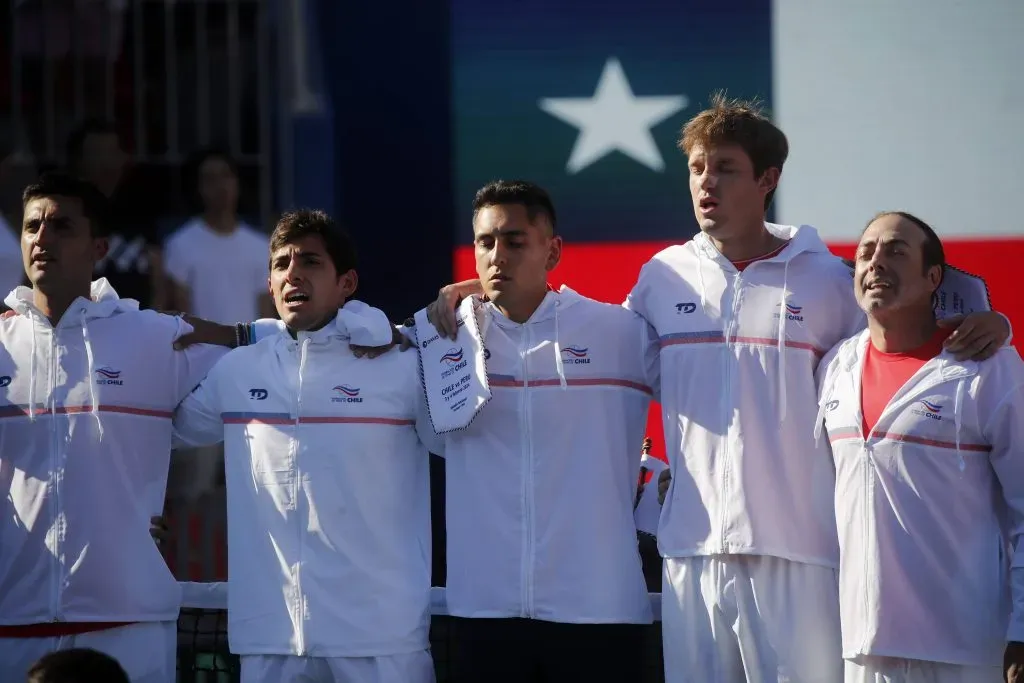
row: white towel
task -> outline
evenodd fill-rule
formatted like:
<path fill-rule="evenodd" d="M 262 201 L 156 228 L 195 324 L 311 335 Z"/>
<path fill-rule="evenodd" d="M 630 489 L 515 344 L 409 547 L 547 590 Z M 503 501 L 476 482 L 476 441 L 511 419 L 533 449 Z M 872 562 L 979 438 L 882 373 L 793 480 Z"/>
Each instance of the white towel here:
<path fill-rule="evenodd" d="M 492 396 L 487 379 L 486 360 L 478 315 L 484 315 L 479 301 L 473 296 L 463 301 L 456 312 L 458 331 L 456 341 L 441 337 L 427 319 L 426 309 L 418 311 L 414 317 L 421 376 L 432 426 L 437 435 L 466 428 Z"/>
<path fill-rule="evenodd" d="M 960 315 L 964 315 L 976 312 L 992 310 L 986 283 L 982 278 L 951 266 L 947 265 L 943 280 L 937 292 L 936 314 L 939 319 Z"/>

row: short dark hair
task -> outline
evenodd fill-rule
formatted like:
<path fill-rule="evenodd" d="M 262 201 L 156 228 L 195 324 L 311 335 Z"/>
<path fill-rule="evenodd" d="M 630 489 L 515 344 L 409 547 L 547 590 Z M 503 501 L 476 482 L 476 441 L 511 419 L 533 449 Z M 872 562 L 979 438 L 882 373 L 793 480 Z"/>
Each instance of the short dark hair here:
<path fill-rule="evenodd" d="M 67 197 L 79 200 L 85 217 L 89 220 L 90 232 L 93 237 L 105 237 L 110 233 L 107 221 L 108 200 L 94 185 L 64 172 L 57 171 L 44 174 L 36 181 L 25 188 L 22 195 L 23 209 L 31 200 L 43 197 Z"/>
<path fill-rule="evenodd" d="M 310 235 L 319 235 L 323 241 L 325 248 L 333 263 L 339 276 L 357 267 L 357 253 L 352 239 L 348 232 L 336 224 L 330 216 L 322 210 L 302 209 L 294 211 L 286 212 L 277 223 L 270 240 L 270 249 L 271 255 L 282 247 Z"/>
<path fill-rule="evenodd" d="M 85 648 L 74 648 L 49 653 L 40 658 L 29 670 L 26 683 L 130 683 L 129 677 L 122 666 L 113 657 L 93 649 Z"/>
<path fill-rule="evenodd" d="M 553 234 L 557 234 L 556 212 L 552 201 L 548 192 L 535 183 L 523 180 L 496 180 L 485 185 L 476 192 L 473 203 L 473 220 L 481 209 L 491 206 L 512 205 L 521 205 L 525 208 L 529 220 L 532 224 L 540 214 L 546 215 L 550 222 Z"/>
<path fill-rule="evenodd" d="M 947 266 L 942 242 L 933 228 L 920 218 L 908 212 L 900 211 L 884 211 L 877 214 L 866 224 L 862 234 L 875 222 L 882 218 L 890 216 L 897 216 L 910 222 L 921 230 L 925 238 L 922 244 L 922 257 L 923 273 L 927 273 L 929 269 L 935 266 L 940 266 L 940 284 Z"/>
<path fill-rule="evenodd" d="M 781 172 L 788 157 L 788 141 L 784 133 L 768 119 L 757 102 L 728 98 L 723 91 L 712 94 L 709 108 L 698 113 L 683 126 L 678 146 L 688 157 L 697 144 L 706 148 L 724 144 L 737 144 L 751 159 L 754 176 L 758 179 L 768 168 L 776 168 Z M 774 188 L 766 197 L 764 207 L 767 212 L 775 192 Z"/>
<path fill-rule="evenodd" d="M 71 167 L 80 162 L 85 142 L 92 135 L 109 135 L 120 136 L 113 122 L 100 118 L 88 118 L 79 123 L 71 132 L 68 137 L 65 145 L 66 161 Z"/>

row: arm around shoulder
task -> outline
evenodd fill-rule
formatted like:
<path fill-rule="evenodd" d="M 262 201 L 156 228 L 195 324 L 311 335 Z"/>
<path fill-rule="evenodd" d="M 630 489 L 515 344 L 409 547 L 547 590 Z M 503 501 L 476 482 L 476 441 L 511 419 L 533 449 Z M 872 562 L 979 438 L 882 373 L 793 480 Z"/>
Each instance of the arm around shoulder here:
<path fill-rule="evenodd" d="M 220 443 L 224 437 L 223 416 L 216 387 L 217 379 L 217 372 L 213 372 L 180 402 L 174 414 L 173 425 L 174 447 L 200 447 Z"/>

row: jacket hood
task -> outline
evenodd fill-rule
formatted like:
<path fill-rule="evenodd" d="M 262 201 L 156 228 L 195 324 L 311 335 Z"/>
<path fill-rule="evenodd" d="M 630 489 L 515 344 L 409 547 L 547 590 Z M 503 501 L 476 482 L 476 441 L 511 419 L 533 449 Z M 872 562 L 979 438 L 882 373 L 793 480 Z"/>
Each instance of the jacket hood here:
<path fill-rule="evenodd" d="M 72 302 L 62 319 L 71 314 L 77 323 L 90 320 L 110 317 L 117 313 L 135 311 L 139 309 L 138 302 L 132 299 L 121 299 L 105 277 L 91 283 L 90 299 L 79 297 Z M 3 302 L 20 315 L 45 318 L 33 303 L 32 289 L 26 286 L 20 286 L 11 291 Z"/>

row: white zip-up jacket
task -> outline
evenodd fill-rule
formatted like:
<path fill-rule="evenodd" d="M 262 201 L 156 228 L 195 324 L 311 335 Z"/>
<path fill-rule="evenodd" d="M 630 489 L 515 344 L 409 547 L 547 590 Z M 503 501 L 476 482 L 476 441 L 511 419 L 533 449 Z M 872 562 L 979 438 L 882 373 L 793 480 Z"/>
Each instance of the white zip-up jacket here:
<path fill-rule="evenodd" d="M 590 300 L 566 288 L 549 294 L 526 323 L 516 324 L 487 303 L 482 328 L 491 398 L 465 430 L 445 434 L 447 518 L 447 598 L 450 614 L 462 617 L 521 617 L 568 623 L 650 623 L 652 616 L 638 552 L 632 509 L 647 411 L 657 379 L 657 346 L 640 317 L 617 306 Z"/>
<path fill-rule="evenodd" d="M 0 625 L 22 625 L 55 622 L 123 622 L 176 620 L 182 595 L 150 534 L 150 517 L 162 513 L 172 440 L 172 411 L 228 349 L 196 345 L 181 353 L 172 349 L 173 340 L 192 329 L 177 318 L 139 309 L 136 301 L 120 299 L 104 278 L 92 284 L 92 300 L 76 299 L 55 326 L 33 306 L 31 289 L 18 287 L 4 301 L 13 310 L 0 320 L 0 490 L 7 496 L 6 512 L 0 522 Z"/>
<path fill-rule="evenodd" d="M 348 347 L 355 330 L 379 317 L 385 341 L 391 338 L 391 327 L 383 313 L 357 302 L 349 302 L 331 325 L 311 333 L 280 333 L 229 353 L 180 407 L 173 422 L 179 439 L 193 446 L 224 441 L 228 508 L 229 589 L 228 598 L 228 636 L 232 653 L 340 657 L 369 657 L 412 652 L 428 648 L 431 555 L 428 457 L 417 435 L 417 421 L 433 434 L 425 416 L 416 353 L 393 350 L 376 359 L 356 359 Z"/>
<path fill-rule="evenodd" d="M 989 360 L 958 362 L 945 351 L 925 364 L 889 402 L 866 441 L 862 430 L 861 377 L 870 333 L 866 331 L 839 346 L 822 365 L 820 414 L 832 448 L 836 471 L 835 504 L 841 550 L 840 597 L 844 657 L 876 655 L 977 666 L 1000 666 L 1007 640 L 1024 641 L 1024 549 L 1020 543 L 1024 527 L 1024 364 L 1014 349 L 1005 347 Z M 1008 571 L 1012 565 L 1014 615 L 1008 626 L 1011 604 Z"/>
<path fill-rule="evenodd" d="M 759 554 L 832 567 L 839 563 L 832 495 L 834 475 L 827 444 L 814 442 L 813 425 L 818 403 L 814 373 L 821 358 L 838 342 L 862 329 L 864 317 L 853 299 L 850 269 L 826 249 L 813 228 L 767 225 L 769 230 L 789 243 L 777 256 L 751 264 L 741 273 L 701 233 L 685 244 L 669 247 L 646 264 L 625 305 L 641 314 L 656 330 L 661 343 L 661 399 L 667 453 L 673 477 L 661 515 L 657 536 L 662 556 L 679 557 L 719 554 Z"/>

